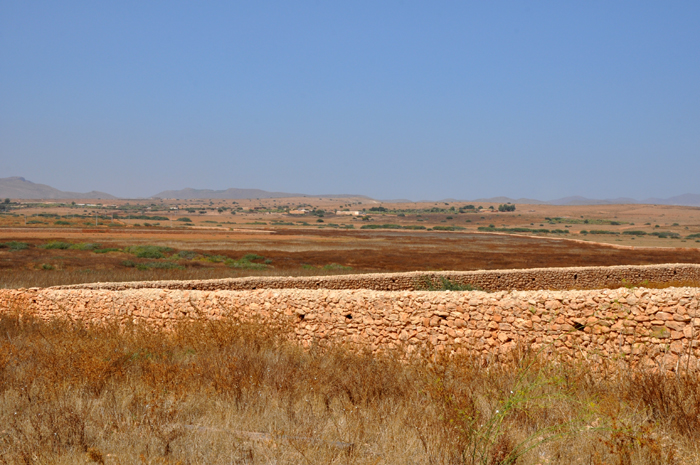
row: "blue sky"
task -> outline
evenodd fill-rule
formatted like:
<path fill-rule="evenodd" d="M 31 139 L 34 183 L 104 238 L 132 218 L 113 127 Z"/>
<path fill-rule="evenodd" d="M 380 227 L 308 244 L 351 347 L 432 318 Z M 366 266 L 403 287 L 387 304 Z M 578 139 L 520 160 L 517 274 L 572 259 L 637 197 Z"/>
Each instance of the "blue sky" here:
<path fill-rule="evenodd" d="M 219 189 L 234 187 L 309 193 L 357 193 L 384 199 L 470 199 L 500 195 L 549 199 L 571 195 L 594 197 L 666 197 L 700 190 L 700 2 L 591 1 L 587 2 L 415 2 L 411 1 L 295 2 L 180 2 L 176 1 L 48 2 L 0 0 L 0 177 L 21 176 L 65 190 L 101 190 L 124 197 L 149 196 L 161 190 L 187 187 Z"/>

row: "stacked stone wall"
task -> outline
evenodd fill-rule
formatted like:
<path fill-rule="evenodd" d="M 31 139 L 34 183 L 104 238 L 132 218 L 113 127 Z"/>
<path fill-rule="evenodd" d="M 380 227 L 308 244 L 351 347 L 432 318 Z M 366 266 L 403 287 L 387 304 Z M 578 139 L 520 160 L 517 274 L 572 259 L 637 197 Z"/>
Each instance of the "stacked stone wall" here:
<path fill-rule="evenodd" d="M 501 270 L 421 272 L 300 277 L 255 277 L 191 281 L 162 281 L 111 283 L 97 283 L 55 287 L 54 289 L 87 289 L 116 290 L 139 289 L 206 290 L 311 289 L 361 289 L 386 291 L 419 290 L 432 286 L 440 287 L 442 277 L 456 284 L 471 285 L 487 291 L 550 289 L 549 290 L 617 288 L 622 286 L 652 284 L 700 285 L 700 264 L 667 264 L 659 265 L 524 269 L 518 270 Z"/>
<path fill-rule="evenodd" d="M 0 290 L 0 312 L 19 312 L 47 319 L 68 317 L 97 324 L 112 321 L 167 327 L 178 321 L 232 317 L 243 319 L 253 318 L 287 327 L 292 338 L 306 345 L 348 343 L 378 351 L 400 347 L 410 351 L 420 348 L 451 353 L 465 353 L 489 357 L 510 352 L 518 345 L 559 354 L 565 358 L 589 361 L 615 360 L 635 366 L 696 369 L 700 351 L 698 336 L 700 329 L 699 288 L 686 287 L 661 289 L 541 290 L 534 291 L 462 292 L 344 290 L 263 289 L 238 291 L 226 290 L 129 289 L 123 290 L 75 289 Z"/>

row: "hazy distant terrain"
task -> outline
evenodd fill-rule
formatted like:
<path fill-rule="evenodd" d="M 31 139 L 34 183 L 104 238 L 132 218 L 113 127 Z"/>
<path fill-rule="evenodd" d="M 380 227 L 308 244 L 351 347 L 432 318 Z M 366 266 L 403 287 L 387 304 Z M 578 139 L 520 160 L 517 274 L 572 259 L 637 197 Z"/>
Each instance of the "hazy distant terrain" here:
<path fill-rule="evenodd" d="M 573 206 L 580 205 L 646 204 L 661 205 L 700 206 L 700 194 L 684 194 L 663 199 L 659 198 L 650 198 L 639 200 L 624 197 L 611 199 L 594 199 L 577 196 L 565 197 L 548 201 L 526 198 L 493 197 L 469 200 L 450 198 L 438 200 L 442 202 L 509 203 L 517 204 Z M 323 194 L 315 195 L 298 193 L 274 192 L 257 189 L 248 189 L 232 188 L 221 190 L 184 188 L 184 189 L 163 191 L 150 198 L 193 200 L 194 199 L 221 199 L 240 200 L 251 199 L 296 198 L 302 197 L 335 199 L 354 198 L 372 200 L 369 196 L 353 194 Z M 98 191 L 93 191 L 86 193 L 78 193 L 59 190 L 47 185 L 34 183 L 22 177 L 0 178 L 0 198 L 23 199 L 117 199 L 113 195 Z M 386 203 L 408 203 L 413 201 L 406 199 L 381 200 Z M 420 200 L 426 202 L 435 200 Z"/>
<path fill-rule="evenodd" d="M 314 195 L 295 193 L 275 192 L 271 192 L 259 189 L 247 189 L 231 188 L 224 190 L 196 189 L 189 188 L 177 190 L 169 190 L 163 191 L 153 196 L 153 198 L 159 198 L 182 199 L 186 200 L 193 199 L 229 199 L 233 200 L 242 199 L 257 199 L 280 198 L 305 197 L 342 198 L 369 198 L 361 195 L 339 194 L 327 195 L 329 194 L 318 195 Z"/>
<path fill-rule="evenodd" d="M 696 194 L 685 194 L 664 199 L 660 198 L 650 198 L 639 200 L 624 197 L 611 199 L 594 199 L 577 196 L 571 196 L 547 201 L 543 201 L 532 199 L 514 199 L 506 197 L 498 197 L 477 199 L 473 202 L 498 203 L 506 203 L 527 204 L 536 205 L 540 204 L 547 205 L 571 206 L 580 205 L 608 205 L 631 204 L 669 205 L 690 206 L 700 206 L 700 195 Z M 445 201 L 453 200 L 449 199 Z"/>
<path fill-rule="evenodd" d="M 103 192 L 93 191 L 86 193 L 81 193 L 62 191 L 44 184 L 37 184 L 27 180 L 22 177 L 9 177 L 7 178 L 0 178 L 0 198 L 23 199 L 116 199 L 117 197 Z"/>

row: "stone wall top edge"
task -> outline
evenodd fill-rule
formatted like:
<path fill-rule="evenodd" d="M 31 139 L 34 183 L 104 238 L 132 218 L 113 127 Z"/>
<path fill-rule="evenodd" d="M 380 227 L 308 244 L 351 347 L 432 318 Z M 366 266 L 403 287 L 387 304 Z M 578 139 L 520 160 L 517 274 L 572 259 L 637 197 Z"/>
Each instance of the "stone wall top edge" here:
<path fill-rule="evenodd" d="M 478 300 L 488 298 L 499 300 L 510 298 L 521 300 L 527 300 L 537 297 L 541 300 L 551 297 L 555 299 L 570 296 L 622 295 L 639 294 L 684 296 L 690 294 L 694 296 L 700 296 L 700 288 L 692 287 L 672 287 L 660 289 L 646 288 L 641 287 L 632 289 L 624 287 L 612 289 L 573 290 L 517 290 L 492 292 L 476 291 L 445 291 L 441 292 L 429 291 L 407 290 L 389 291 L 361 289 L 297 289 L 291 288 L 281 289 L 233 290 L 192 290 L 149 288 L 140 288 L 119 290 L 99 289 L 64 289 L 50 288 L 29 290 L 41 295 L 120 295 L 136 297 L 151 297 L 160 298 L 166 296 L 197 296 L 208 295 L 233 296 L 258 296 L 265 297 L 270 295 L 283 296 L 294 296 L 314 298 L 325 296 L 349 296 L 367 298 L 389 298 L 393 300 L 400 297 L 421 298 L 428 300 L 452 300 L 462 297 L 473 297 Z M 11 294 L 20 291 L 15 289 L 0 289 L 0 294 Z"/>
<path fill-rule="evenodd" d="M 54 286 L 47 289 L 89 289 L 114 287 L 131 288 L 165 288 L 176 285 L 183 286 L 212 285 L 258 283 L 262 286 L 271 283 L 276 283 L 333 282 L 358 280 L 362 281 L 398 278 L 410 278 L 422 276 L 485 276 L 497 274 L 510 275 L 548 273 L 558 273 L 615 270 L 669 270 L 687 268 L 694 269 L 700 272 L 700 264 L 669 263 L 669 264 L 600 266 L 574 267 L 533 268 L 521 269 L 479 270 L 467 271 L 421 271 L 390 273 L 376 273 L 354 274 L 323 276 L 258 276 L 204 280 L 184 280 L 113 282 L 103 282 L 58 286 Z"/>

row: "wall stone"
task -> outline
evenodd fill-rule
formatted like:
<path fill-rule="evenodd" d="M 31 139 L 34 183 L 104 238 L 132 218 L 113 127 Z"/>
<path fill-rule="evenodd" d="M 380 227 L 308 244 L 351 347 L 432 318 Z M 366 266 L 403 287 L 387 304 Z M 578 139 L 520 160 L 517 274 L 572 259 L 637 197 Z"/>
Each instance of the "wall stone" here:
<path fill-rule="evenodd" d="M 178 321 L 223 317 L 252 318 L 287 326 L 293 338 L 305 345 L 347 343 L 378 351 L 400 347 L 410 352 L 419 348 L 450 353 L 462 352 L 487 357 L 506 354 L 519 344 L 569 359 L 595 363 L 612 360 L 632 366 L 672 369 L 697 369 L 700 355 L 700 289 L 692 287 L 659 289 L 629 288 L 590 290 L 528 290 L 485 292 L 378 291 L 365 289 L 314 289 L 196 290 L 129 288 L 123 290 L 93 289 L 84 287 L 80 289 L 34 289 L 0 290 L 0 312 L 16 311 L 46 319 L 69 317 L 94 323 L 114 321 L 167 327 Z"/>
<path fill-rule="evenodd" d="M 658 265 L 595 267 L 549 268 L 513 270 L 496 270 L 392 273 L 388 274 L 367 274 L 303 277 L 255 277 L 191 281 L 159 281 L 116 283 L 96 283 L 56 287 L 52 289 L 89 289 L 116 290 L 139 289 L 206 290 L 309 289 L 361 289 L 391 291 L 424 289 L 428 282 L 437 285 L 442 277 L 459 284 L 469 284 L 488 291 L 548 289 L 552 290 L 618 288 L 628 283 L 637 285 L 647 281 L 651 283 L 674 283 L 678 285 L 700 285 L 700 264 L 667 264 Z"/>

